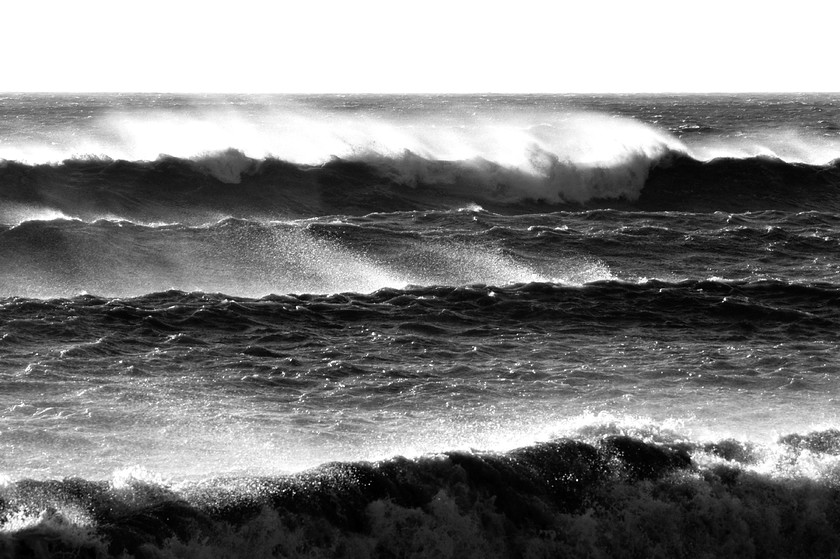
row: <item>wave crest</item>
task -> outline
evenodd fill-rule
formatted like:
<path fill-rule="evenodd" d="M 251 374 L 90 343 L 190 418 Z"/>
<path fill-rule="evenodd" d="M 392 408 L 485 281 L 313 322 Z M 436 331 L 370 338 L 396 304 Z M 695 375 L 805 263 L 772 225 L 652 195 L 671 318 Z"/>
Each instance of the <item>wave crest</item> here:
<path fill-rule="evenodd" d="M 257 161 L 246 156 L 242 151 L 233 148 L 229 148 L 221 152 L 211 153 L 204 154 L 193 159 L 197 169 L 206 174 L 213 177 L 226 184 L 240 184 L 243 174 L 252 174 L 256 168 L 258 163 Z"/>
<path fill-rule="evenodd" d="M 283 161 L 302 168 L 320 166 L 338 160 L 369 164 L 382 176 L 400 185 L 453 187 L 458 194 L 487 197 L 501 201 L 540 200 L 551 203 L 581 203 L 597 198 L 637 198 L 651 167 L 670 151 L 685 153 L 685 147 L 671 135 L 634 120 L 614 118 L 592 113 L 541 114 L 545 121 L 537 124 L 511 116 L 501 116 L 497 120 L 433 115 L 423 120 L 345 117 L 332 114 L 308 114 L 287 110 L 266 117 L 258 123 L 234 113 L 211 113 L 186 116 L 163 113 L 146 114 L 141 118 L 114 114 L 86 139 L 67 140 L 66 152 L 43 146 L 22 146 L 0 152 L 0 160 L 11 153 L 16 161 L 35 166 L 54 161 L 95 162 L 131 161 L 139 164 L 172 159 L 181 161 L 198 172 L 228 184 L 238 184 L 268 161 Z"/>
<path fill-rule="evenodd" d="M 371 151 L 346 158 L 335 157 L 320 165 L 299 164 L 271 157 L 255 159 L 234 148 L 190 158 L 163 156 L 151 161 L 128 161 L 97 158 L 70 159 L 57 164 L 30 165 L 7 160 L 0 169 L 0 223 L 15 224 L 42 214 L 88 220 L 119 219 L 141 222 L 209 223 L 227 216 L 250 218 L 304 217 L 326 215 L 457 208 L 477 204 L 489 211 L 504 213 L 606 207 L 622 209 L 693 211 L 823 210 L 840 207 L 840 160 L 824 166 L 790 163 L 770 158 L 696 160 L 662 142 L 615 152 L 611 158 L 593 160 L 567 159 L 533 144 L 525 161 L 515 165 L 481 157 L 455 160 L 435 159 L 407 150 L 393 156 Z"/>
<path fill-rule="evenodd" d="M 429 140 L 400 151 L 389 149 L 370 149 L 347 156 L 348 160 L 359 161 L 373 166 L 382 174 L 395 182 L 415 187 L 422 185 L 448 186 L 451 192 L 508 202 L 539 200 L 552 204 L 585 203 L 594 199 L 637 199 L 652 167 L 675 154 L 685 154 L 685 149 L 680 142 L 664 133 L 632 120 L 610 119 L 601 115 L 575 115 L 554 123 L 522 128 L 504 127 L 471 130 L 479 138 L 468 140 L 459 133 L 457 142 L 465 142 L 465 146 L 451 141 L 429 147 Z"/>
<path fill-rule="evenodd" d="M 376 463 L 358 462 L 331 463 L 293 476 L 213 479 L 176 486 L 141 478 L 122 485 L 71 478 L 60 481 L 21 480 L 0 488 L 0 550 L 11 556 L 66 555 L 144 557 L 225 556 L 344 557 L 418 556 L 422 557 L 600 556 L 621 558 L 652 555 L 691 556 L 834 557 L 840 550 L 836 481 L 758 474 L 731 460 L 704 465 L 695 460 L 698 450 L 689 444 L 655 444 L 626 436 L 610 436 L 591 442 L 561 439 L 503 453 L 449 452 L 414 459 L 394 458 Z"/>

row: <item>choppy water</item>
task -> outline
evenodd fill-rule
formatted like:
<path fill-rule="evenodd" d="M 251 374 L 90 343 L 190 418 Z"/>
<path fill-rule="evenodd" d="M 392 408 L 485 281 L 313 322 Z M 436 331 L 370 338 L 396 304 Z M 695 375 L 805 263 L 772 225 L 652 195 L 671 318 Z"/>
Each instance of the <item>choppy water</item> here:
<path fill-rule="evenodd" d="M 828 557 L 840 552 L 840 417 L 840 165 L 840 97 L 831 95 L 747 96 L 327 96 L 319 97 L 6 95 L 0 105 L 0 551 L 13 557 L 77 553 L 90 557 L 299 556 L 606 556 Z"/>

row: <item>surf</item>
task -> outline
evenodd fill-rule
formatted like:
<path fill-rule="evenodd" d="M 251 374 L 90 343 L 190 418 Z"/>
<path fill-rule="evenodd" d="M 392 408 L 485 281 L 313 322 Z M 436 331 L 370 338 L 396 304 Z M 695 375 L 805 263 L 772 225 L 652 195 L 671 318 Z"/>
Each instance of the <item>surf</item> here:
<path fill-rule="evenodd" d="M 290 476 L 214 478 L 175 485 L 138 470 L 127 470 L 104 482 L 73 478 L 57 481 L 20 480 L 0 487 L 0 548 L 5 554 L 44 557 L 69 553 L 86 556 L 165 557 L 196 556 L 372 557 L 408 554 L 423 557 L 506 557 L 530 554 L 553 555 L 603 554 L 612 557 L 632 557 L 652 547 L 673 556 L 707 553 L 735 557 L 756 554 L 766 557 L 829 557 L 837 545 L 836 430 L 786 436 L 765 449 L 732 440 L 707 442 L 652 441 L 619 434 L 583 439 L 556 439 L 503 452 L 453 451 L 415 458 L 396 457 L 375 462 L 336 462 Z M 765 452 L 775 452 L 781 471 L 762 473 L 753 466 Z M 820 460 L 822 473 L 804 477 L 791 470 Z"/>
<path fill-rule="evenodd" d="M 29 165 L 7 162 L 0 167 L 0 221 L 9 224 L 44 216 L 62 216 L 92 221 L 98 219 L 120 219 L 138 222 L 177 222 L 200 225 L 227 217 L 272 219 L 334 215 L 362 215 L 375 212 L 454 209 L 476 203 L 491 211 L 509 214 L 595 208 L 737 212 L 781 209 L 807 211 L 840 207 L 840 164 L 820 166 L 792 163 L 769 158 L 697 160 L 676 153 L 655 162 L 636 154 L 618 167 L 579 167 L 548 158 L 543 177 L 508 168 L 486 160 L 458 161 L 425 160 L 409 152 L 395 158 L 376 157 L 357 160 L 334 159 L 320 166 L 298 165 L 275 159 L 252 160 L 237 152 L 228 151 L 217 158 L 205 156 L 199 161 L 165 157 L 149 162 L 71 160 L 55 165 Z"/>
<path fill-rule="evenodd" d="M 438 96 L 398 99 L 364 96 L 351 102 L 339 97 L 304 98 L 287 96 L 233 100 L 223 97 L 192 97 L 159 104 L 155 95 L 124 99 L 93 96 L 84 103 L 51 100 L 47 110 L 54 118 L 45 120 L 24 113 L 10 127 L 0 151 L 0 219 L 12 205 L 25 212 L 51 212 L 91 221 L 98 218 L 158 222 L 205 223 L 227 217 L 284 217 L 458 208 L 474 202 L 492 211 L 514 213 L 549 208 L 633 207 L 641 209 L 754 210 L 801 205 L 804 210 L 837 205 L 839 146 L 830 135 L 818 135 L 819 122 L 806 130 L 745 131 L 716 130 L 661 118 L 605 113 L 581 101 L 526 96 L 494 98 L 491 111 L 476 97 Z M 759 195 L 765 183 L 775 190 L 772 197 Z"/>

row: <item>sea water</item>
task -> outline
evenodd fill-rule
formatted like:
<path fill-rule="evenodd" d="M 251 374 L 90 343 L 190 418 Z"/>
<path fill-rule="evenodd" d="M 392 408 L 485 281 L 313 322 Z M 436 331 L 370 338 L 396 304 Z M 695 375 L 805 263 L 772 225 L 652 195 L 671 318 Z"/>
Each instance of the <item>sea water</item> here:
<path fill-rule="evenodd" d="M 412 96 L 6 95 L 0 98 L 0 551 L 2 556 L 171 557 L 654 557 L 831 557 L 840 551 L 840 95 Z"/>

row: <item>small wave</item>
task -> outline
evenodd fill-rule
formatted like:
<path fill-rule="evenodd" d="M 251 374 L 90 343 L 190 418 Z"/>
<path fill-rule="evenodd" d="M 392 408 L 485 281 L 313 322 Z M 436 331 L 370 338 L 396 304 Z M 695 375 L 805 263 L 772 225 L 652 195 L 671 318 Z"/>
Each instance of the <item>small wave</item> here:
<path fill-rule="evenodd" d="M 577 284 L 612 277 L 608 268 L 596 259 L 568 256 L 543 264 L 504 250 L 491 239 L 417 237 L 413 232 L 375 230 L 341 231 L 303 221 L 258 221 L 227 218 L 209 225 L 191 226 L 180 224 L 140 224 L 124 221 L 29 221 L 1 231 L 0 255 L 9 265 L 0 270 L 3 288 L 0 296 L 71 297 L 81 292 L 117 297 L 134 296 L 171 289 L 258 297 L 273 293 L 369 293 L 386 287 L 399 288 L 409 285 L 460 285 L 479 284 L 503 286 L 533 282 L 554 282 Z"/>
<path fill-rule="evenodd" d="M 0 224 L 15 227 L 27 222 L 38 221 L 73 220 L 74 218 L 57 209 L 43 206 L 38 204 L 29 204 L 10 202 L 0 206 Z"/>
<path fill-rule="evenodd" d="M 191 328 L 184 333 L 201 338 L 202 329 L 215 328 L 218 320 L 233 324 L 249 320 L 251 313 L 270 308 L 290 324 L 316 327 L 360 318 L 373 323 L 399 325 L 409 321 L 441 326 L 468 329 L 478 326 L 518 324 L 526 320 L 533 325 L 544 323 L 550 327 L 586 328 L 601 332 L 610 329 L 625 331 L 668 324 L 669 328 L 704 332 L 727 331 L 750 331 L 754 335 L 786 340 L 827 336 L 834 340 L 840 328 L 837 318 L 840 293 L 835 285 L 806 285 L 775 281 L 748 282 L 690 281 L 670 283 L 653 280 L 639 283 L 604 280 L 577 286 L 548 283 L 528 283 L 497 287 L 484 285 L 387 287 L 366 293 L 271 295 L 258 299 L 234 297 L 235 305 L 228 304 L 232 296 L 198 292 L 168 291 L 124 299 L 88 311 L 85 321 L 98 321 L 115 306 L 125 309 L 164 306 L 154 316 L 161 321 L 159 335 L 171 335 L 165 324 L 189 322 Z M 44 305 L 56 316 L 71 316 L 75 305 L 89 306 L 89 295 L 65 300 L 11 299 L 1 307 L 11 315 Z M 207 324 L 200 320 L 207 308 L 217 308 L 220 312 L 207 315 Z M 156 323 L 147 325 L 151 332 L 157 332 Z M 169 309 L 168 301 L 178 302 Z"/>
<path fill-rule="evenodd" d="M 676 157 L 666 165 L 659 165 L 653 170 L 637 203 L 638 208 L 658 211 L 671 210 L 742 212 L 770 210 L 806 211 L 840 207 L 840 159 L 824 165 L 813 165 L 802 163 L 790 163 L 776 158 L 760 156 L 742 159 L 724 158 L 700 161 L 687 157 Z"/>

